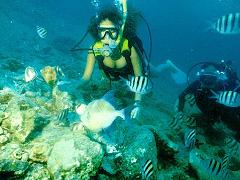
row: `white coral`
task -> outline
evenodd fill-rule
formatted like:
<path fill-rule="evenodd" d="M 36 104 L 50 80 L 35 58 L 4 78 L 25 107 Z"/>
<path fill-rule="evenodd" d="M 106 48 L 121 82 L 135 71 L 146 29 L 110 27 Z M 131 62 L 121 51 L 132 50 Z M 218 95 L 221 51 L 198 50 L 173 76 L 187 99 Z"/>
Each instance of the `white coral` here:
<path fill-rule="evenodd" d="M 0 136 L 0 144 L 3 144 L 7 142 L 8 140 L 7 136 L 3 134 L 1 135 Z"/>

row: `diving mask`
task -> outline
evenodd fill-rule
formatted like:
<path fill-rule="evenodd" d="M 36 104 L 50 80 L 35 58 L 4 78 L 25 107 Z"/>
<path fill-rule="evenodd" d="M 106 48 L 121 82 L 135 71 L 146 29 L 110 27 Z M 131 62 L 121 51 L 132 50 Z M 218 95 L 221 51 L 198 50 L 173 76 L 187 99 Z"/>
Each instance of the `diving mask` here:
<path fill-rule="evenodd" d="M 197 77 L 198 75 L 200 80 L 203 79 L 211 79 L 213 81 L 224 81 L 228 79 L 227 74 L 226 76 L 226 72 L 218 70 L 216 70 L 212 72 L 208 72 L 204 69 L 200 69 L 202 70 L 199 72 L 197 72 Z"/>
<path fill-rule="evenodd" d="M 108 35 L 111 39 L 116 40 L 118 37 L 119 32 L 118 28 L 114 27 L 100 27 L 99 25 L 98 30 L 98 34 L 101 39 L 104 39 L 106 37 L 107 33 Z"/>

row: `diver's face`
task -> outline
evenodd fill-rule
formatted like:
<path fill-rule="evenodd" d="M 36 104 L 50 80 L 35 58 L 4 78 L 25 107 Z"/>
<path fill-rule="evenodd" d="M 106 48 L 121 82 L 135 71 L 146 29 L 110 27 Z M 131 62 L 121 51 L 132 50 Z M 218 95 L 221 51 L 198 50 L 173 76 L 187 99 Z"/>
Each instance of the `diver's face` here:
<path fill-rule="evenodd" d="M 100 38 L 102 43 L 106 44 L 110 44 L 118 38 L 118 29 L 110 20 L 106 19 L 102 21 L 101 22 L 98 27 L 98 34 Z"/>
<path fill-rule="evenodd" d="M 204 78 L 204 76 L 200 78 L 201 82 L 201 87 L 207 89 L 215 89 L 217 86 L 217 82 L 216 77 L 212 76 L 205 76 Z"/>
<path fill-rule="evenodd" d="M 201 86 L 202 88 L 211 89 L 215 89 L 213 88 L 217 87 L 218 82 L 218 78 L 216 72 L 216 68 L 214 66 L 210 66 L 206 68 L 205 68 L 203 72 L 201 73 L 203 73 L 200 77 Z"/>

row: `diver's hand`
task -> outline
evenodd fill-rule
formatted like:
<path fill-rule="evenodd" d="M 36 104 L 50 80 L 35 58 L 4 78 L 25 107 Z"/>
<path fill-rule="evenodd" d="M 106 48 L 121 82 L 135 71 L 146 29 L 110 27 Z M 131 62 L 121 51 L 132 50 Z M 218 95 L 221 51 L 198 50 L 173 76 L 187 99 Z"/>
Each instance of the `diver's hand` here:
<path fill-rule="evenodd" d="M 131 112 L 131 118 L 133 119 L 138 117 L 140 113 L 140 103 L 141 102 L 137 101 L 134 103 L 134 107 Z"/>
<path fill-rule="evenodd" d="M 194 106 L 196 103 L 195 96 L 192 94 L 188 94 L 185 96 L 185 100 L 190 106 Z"/>

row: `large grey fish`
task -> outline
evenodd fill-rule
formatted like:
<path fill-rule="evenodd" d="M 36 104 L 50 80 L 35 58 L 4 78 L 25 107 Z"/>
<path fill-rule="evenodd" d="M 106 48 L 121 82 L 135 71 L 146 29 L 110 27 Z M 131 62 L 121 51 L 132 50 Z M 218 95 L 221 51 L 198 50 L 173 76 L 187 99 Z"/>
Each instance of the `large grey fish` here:
<path fill-rule="evenodd" d="M 219 18 L 217 21 L 214 25 L 214 29 L 218 32 L 222 34 L 239 34 L 240 32 L 240 13 L 231 13 L 226 15 L 225 15 Z"/>
<path fill-rule="evenodd" d="M 80 119 L 84 126 L 88 129 L 93 132 L 99 132 L 104 129 L 110 126 L 118 116 L 125 120 L 129 118 L 127 117 L 130 116 L 130 109 L 133 107 L 128 107 L 124 109 L 118 110 L 114 107 L 116 106 L 114 102 L 113 91 L 110 91 L 104 95 L 101 99 L 97 99 L 91 102 L 87 105 L 83 104 L 79 106 L 76 108 L 76 112 L 80 115 Z"/>
<path fill-rule="evenodd" d="M 149 77 L 145 76 L 134 76 L 132 77 L 128 80 L 122 78 L 126 83 L 126 84 L 128 87 L 130 91 L 137 93 L 144 94 L 149 93 L 152 89 L 153 86 L 151 81 Z"/>
<path fill-rule="evenodd" d="M 238 92 L 234 91 L 221 91 L 217 93 L 212 90 L 211 91 L 214 95 L 211 97 L 209 98 L 216 99 L 216 100 L 217 103 L 222 104 L 229 107 L 239 107 L 240 105 L 240 94 Z"/>

